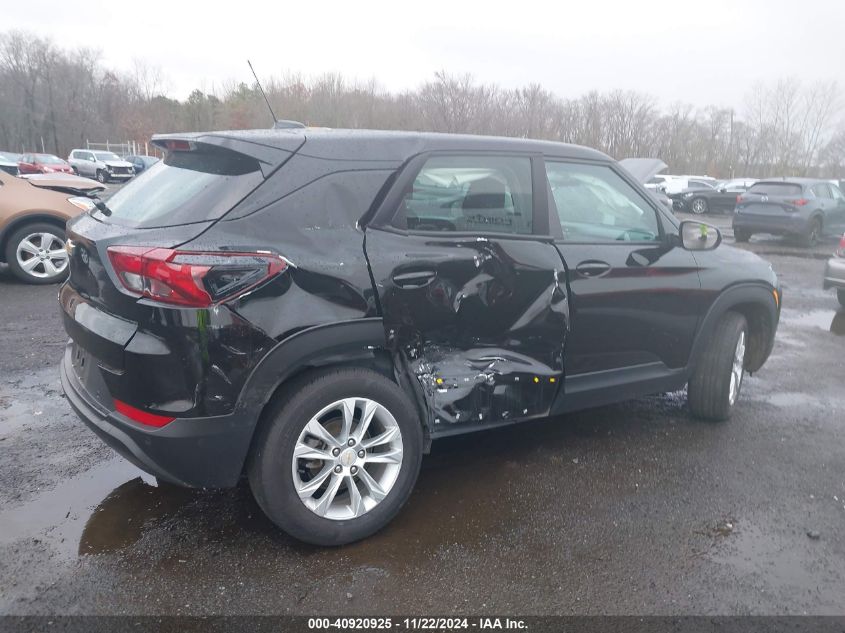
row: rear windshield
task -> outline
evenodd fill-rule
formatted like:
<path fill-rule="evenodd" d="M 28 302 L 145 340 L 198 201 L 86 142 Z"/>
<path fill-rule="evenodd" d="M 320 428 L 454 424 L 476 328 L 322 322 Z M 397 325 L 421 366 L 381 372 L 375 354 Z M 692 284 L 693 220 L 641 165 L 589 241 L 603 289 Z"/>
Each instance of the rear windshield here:
<path fill-rule="evenodd" d="M 793 196 L 802 194 L 802 189 L 801 185 L 786 183 L 755 183 L 748 191 L 748 193 L 761 194 L 773 196 Z"/>
<path fill-rule="evenodd" d="M 149 228 L 192 223 L 217 219 L 226 213 L 264 180 L 256 159 L 226 150 L 205 150 L 207 151 L 172 152 L 133 180 L 106 202 L 111 214 L 106 218 L 100 210 L 96 215 L 108 222 L 132 227 Z"/>

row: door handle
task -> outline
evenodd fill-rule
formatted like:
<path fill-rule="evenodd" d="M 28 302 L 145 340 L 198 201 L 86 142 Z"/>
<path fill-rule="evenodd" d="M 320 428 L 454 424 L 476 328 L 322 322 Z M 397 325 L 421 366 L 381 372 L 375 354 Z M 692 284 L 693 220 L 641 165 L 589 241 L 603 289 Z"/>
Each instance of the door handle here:
<path fill-rule="evenodd" d="M 436 272 L 432 270 L 423 270 L 397 274 L 392 277 L 394 285 L 401 288 L 420 288 L 429 284 L 436 276 Z"/>
<path fill-rule="evenodd" d="M 611 271 L 611 265 L 606 262 L 598 260 L 588 260 L 578 264 L 575 269 L 580 276 L 587 278 L 596 278 L 604 276 Z"/>

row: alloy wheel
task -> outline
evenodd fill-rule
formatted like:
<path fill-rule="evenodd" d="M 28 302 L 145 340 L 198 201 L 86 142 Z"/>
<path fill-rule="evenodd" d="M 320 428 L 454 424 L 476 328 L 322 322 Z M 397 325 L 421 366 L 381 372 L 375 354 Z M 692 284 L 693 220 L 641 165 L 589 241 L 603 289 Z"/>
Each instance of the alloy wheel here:
<path fill-rule="evenodd" d="M 744 358 L 746 349 L 745 336 L 745 331 L 741 331 L 739 335 L 734 354 L 731 370 L 729 402 L 732 406 L 736 401 L 742 384 L 744 368 Z"/>
<path fill-rule="evenodd" d="M 16 251 L 17 263 L 23 271 L 32 276 L 41 279 L 49 279 L 63 274 L 68 265 L 68 255 L 66 251 L 64 242 L 60 237 L 48 232 L 28 234 L 18 245 Z"/>
<path fill-rule="evenodd" d="M 345 520 L 357 518 L 373 509 L 389 494 L 400 473 L 403 456 L 402 434 L 397 421 L 387 409 L 376 401 L 361 397 L 352 397 L 336 401 L 320 410 L 304 427 L 295 445 L 292 459 L 293 481 L 296 492 L 303 504 L 318 516 L 333 520 Z"/>
<path fill-rule="evenodd" d="M 706 201 L 700 198 L 698 198 L 693 201 L 691 209 L 692 209 L 693 213 L 698 214 L 704 214 L 707 210 L 707 205 Z"/>

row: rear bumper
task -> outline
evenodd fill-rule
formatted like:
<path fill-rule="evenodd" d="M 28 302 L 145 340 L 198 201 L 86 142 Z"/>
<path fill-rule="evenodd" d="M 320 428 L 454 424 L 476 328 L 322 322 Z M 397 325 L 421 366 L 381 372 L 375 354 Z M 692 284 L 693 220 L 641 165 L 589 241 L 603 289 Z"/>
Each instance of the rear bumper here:
<path fill-rule="evenodd" d="M 73 362 L 72 343 L 68 343 L 61 365 L 61 383 L 69 403 L 85 424 L 111 448 L 144 471 L 165 481 L 191 487 L 225 488 L 236 485 L 242 472 L 254 427 L 253 423 L 235 414 L 203 418 L 177 419 L 161 428 L 146 427 L 127 418 L 113 410 L 112 405 L 101 402 L 86 389 L 76 372 Z"/>
<path fill-rule="evenodd" d="M 823 288 L 826 289 L 832 288 L 845 289 L 845 258 L 839 257 L 832 257 L 827 262 L 824 273 L 823 280 Z"/>
<path fill-rule="evenodd" d="M 768 233 L 778 235 L 801 235 L 807 233 L 809 226 L 808 219 L 797 214 L 793 215 L 772 216 L 742 213 L 736 213 L 733 217 L 733 230 L 739 229 L 751 233 Z"/>

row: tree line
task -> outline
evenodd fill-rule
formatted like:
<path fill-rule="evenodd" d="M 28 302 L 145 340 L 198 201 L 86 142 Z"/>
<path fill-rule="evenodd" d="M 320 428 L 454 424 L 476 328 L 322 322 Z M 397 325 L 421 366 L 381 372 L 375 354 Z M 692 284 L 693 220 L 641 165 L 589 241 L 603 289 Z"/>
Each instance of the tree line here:
<path fill-rule="evenodd" d="M 788 77 L 774 83 L 750 85 L 741 108 L 733 109 L 711 106 L 699 108 L 680 102 L 663 107 L 653 96 L 630 90 L 592 91 L 577 97 L 561 97 L 534 83 L 514 90 L 476 81 L 471 75 L 440 71 L 413 91 L 389 92 L 373 81 L 351 81 L 334 72 L 311 78 L 293 73 L 269 78 L 264 87 L 277 116 L 317 126 L 453 132 L 535 138 L 575 143 L 599 149 L 614 157 L 659 157 L 669 165 L 669 173 L 707 174 L 715 177 L 797 175 L 845 178 L 845 127 L 839 86 L 833 81 L 808 84 Z M 130 71 L 118 72 L 106 67 L 97 51 L 87 48 L 65 49 L 50 40 L 24 31 L 0 32 L 0 151 L 47 151 L 61 156 L 88 141 L 148 141 L 153 133 L 270 127 L 270 116 L 256 84 L 230 81 L 211 91 L 196 89 L 183 101 L 166 96 L 162 72 L 138 61 Z"/>

